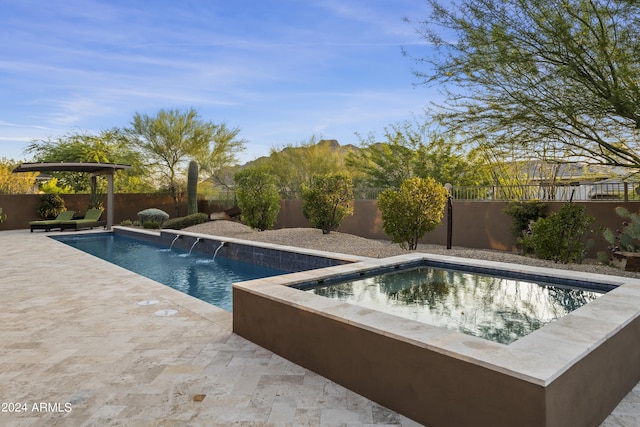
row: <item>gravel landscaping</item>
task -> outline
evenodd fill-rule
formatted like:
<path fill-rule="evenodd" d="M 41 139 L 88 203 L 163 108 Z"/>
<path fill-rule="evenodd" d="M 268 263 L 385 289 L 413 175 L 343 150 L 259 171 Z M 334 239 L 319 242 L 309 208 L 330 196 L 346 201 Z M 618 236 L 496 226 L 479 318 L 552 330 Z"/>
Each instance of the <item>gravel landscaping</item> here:
<path fill-rule="evenodd" d="M 370 257 L 381 258 L 406 253 L 399 245 L 386 241 L 373 240 L 345 233 L 333 232 L 329 234 L 322 234 L 322 230 L 309 228 L 292 228 L 262 231 L 255 231 L 243 224 L 237 222 L 223 221 L 212 221 L 187 228 L 185 231 L 263 242 L 321 250 Z M 628 272 L 598 263 L 594 260 L 588 259 L 581 264 L 562 264 L 502 251 L 473 249 L 457 247 L 447 250 L 444 246 L 419 244 L 417 251 L 419 252 L 439 254 L 536 266 L 631 277 L 640 277 L 640 273 Z"/>

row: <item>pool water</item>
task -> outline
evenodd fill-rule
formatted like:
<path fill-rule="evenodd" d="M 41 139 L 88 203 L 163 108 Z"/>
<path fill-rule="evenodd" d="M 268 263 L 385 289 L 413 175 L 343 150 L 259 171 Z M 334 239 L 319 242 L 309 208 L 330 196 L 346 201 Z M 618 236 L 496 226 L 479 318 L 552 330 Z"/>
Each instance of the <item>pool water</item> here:
<path fill-rule="evenodd" d="M 435 326 L 442 327 L 501 343 L 508 344 L 565 315 L 602 295 L 605 291 L 580 289 L 458 271 L 427 267 L 412 269 L 325 286 L 312 288 L 308 292 L 407 318 Z"/>
<path fill-rule="evenodd" d="M 110 233 L 69 237 L 63 236 L 55 238 L 66 244 L 180 291 L 228 311 L 232 311 L 232 283 L 284 274 L 288 272 L 229 259 L 217 256 L 214 261 L 213 256 L 196 252 L 189 253 L 183 250 L 174 248 L 169 251 L 169 247 Z"/>

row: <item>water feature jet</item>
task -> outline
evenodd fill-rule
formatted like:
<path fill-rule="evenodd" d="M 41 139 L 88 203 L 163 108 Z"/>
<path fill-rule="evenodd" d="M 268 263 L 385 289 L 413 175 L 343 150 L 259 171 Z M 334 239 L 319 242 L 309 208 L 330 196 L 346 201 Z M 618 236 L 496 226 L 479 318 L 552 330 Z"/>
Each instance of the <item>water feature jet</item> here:
<path fill-rule="evenodd" d="M 191 253 L 193 249 L 201 240 L 201 239 L 202 238 L 198 237 L 191 247 L 189 251 L 188 255 L 191 255 Z"/>
<path fill-rule="evenodd" d="M 217 254 L 220 249 L 224 246 L 226 242 L 222 241 L 224 242 L 221 242 L 219 246 L 216 249 L 213 256 L 213 260 L 215 260 Z"/>
<path fill-rule="evenodd" d="M 170 252 L 172 248 L 176 241 L 182 237 L 181 235 L 175 235 L 177 236 L 173 239 L 169 248 L 169 250 Z"/>

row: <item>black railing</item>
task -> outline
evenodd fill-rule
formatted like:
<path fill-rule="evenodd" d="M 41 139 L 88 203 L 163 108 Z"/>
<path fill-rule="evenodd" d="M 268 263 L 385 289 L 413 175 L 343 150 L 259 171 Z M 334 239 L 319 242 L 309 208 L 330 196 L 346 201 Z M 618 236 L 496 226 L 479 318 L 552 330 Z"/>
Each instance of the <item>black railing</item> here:
<path fill-rule="evenodd" d="M 630 201 L 640 201 L 640 182 L 593 182 L 567 185 L 555 184 L 533 184 L 502 186 L 454 186 L 451 190 L 452 200 L 493 200 L 500 201 L 527 200 L 584 201 L 611 200 Z M 353 191 L 355 200 L 376 200 L 384 188 L 355 188 Z M 235 200 L 235 190 L 227 189 L 218 192 L 209 198 L 219 200 Z M 282 190 L 280 194 L 282 199 L 289 200 L 302 199 L 301 191 L 295 190 Z"/>

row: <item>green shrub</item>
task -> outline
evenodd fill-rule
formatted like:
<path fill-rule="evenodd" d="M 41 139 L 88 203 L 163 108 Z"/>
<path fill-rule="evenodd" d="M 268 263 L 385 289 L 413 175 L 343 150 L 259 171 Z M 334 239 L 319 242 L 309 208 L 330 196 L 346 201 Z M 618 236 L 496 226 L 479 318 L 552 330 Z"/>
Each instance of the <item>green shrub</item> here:
<path fill-rule="evenodd" d="M 204 213 L 196 213 L 188 216 L 170 219 L 164 222 L 162 226 L 163 229 L 174 229 L 178 230 L 195 225 L 207 222 L 208 220 L 208 215 Z"/>
<path fill-rule="evenodd" d="M 394 243 L 399 243 L 403 249 L 415 250 L 420 238 L 437 227 L 441 222 L 444 215 L 444 209 L 447 198 L 447 190 L 431 178 L 413 178 L 404 181 L 401 185 L 399 190 L 385 190 L 378 196 L 378 207 L 382 215 L 383 229 L 386 234 L 391 236 Z"/>
<path fill-rule="evenodd" d="M 131 226 L 133 225 L 133 221 L 128 219 L 126 220 L 121 221 L 120 225 L 125 226 Z"/>
<path fill-rule="evenodd" d="M 545 217 L 545 211 L 547 204 L 540 201 L 524 201 L 526 202 L 511 201 L 503 211 L 506 214 L 513 218 L 513 223 L 511 229 L 512 234 L 517 238 L 521 238 L 529 231 L 531 223 Z"/>
<path fill-rule="evenodd" d="M 238 205 L 242 213 L 242 221 L 247 225 L 254 229 L 262 231 L 273 227 L 280 209 L 280 197 L 275 176 L 270 173 L 268 169 L 259 167 L 245 169 L 235 174 L 236 194 Z"/>
<path fill-rule="evenodd" d="M 159 209 L 155 208 L 151 208 L 143 210 L 137 213 L 139 221 L 146 229 L 145 223 L 158 223 L 158 228 L 169 218 L 169 214 Z"/>
<path fill-rule="evenodd" d="M 37 208 L 37 212 L 40 217 L 46 219 L 54 219 L 57 215 L 65 210 L 64 200 L 57 194 L 50 193 L 41 195 L 40 201 Z"/>
<path fill-rule="evenodd" d="M 160 227 L 160 223 L 156 221 L 146 221 L 142 223 L 143 228 L 148 229 L 159 229 Z"/>
<path fill-rule="evenodd" d="M 589 230 L 589 225 L 594 221 L 593 217 L 586 215 L 584 207 L 573 203 L 567 203 L 558 211 L 533 223 L 531 235 L 524 237 L 523 244 L 530 248 L 540 258 L 564 263 L 579 262 L 583 259 L 587 249 L 592 242 L 583 242 Z"/>
<path fill-rule="evenodd" d="M 321 229 L 324 234 L 328 234 L 333 230 L 337 229 L 346 217 L 353 213 L 353 186 L 351 177 L 345 174 L 337 174 L 315 175 L 310 186 L 302 185 L 303 214 L 309 221 L 313 227 Z"/>

